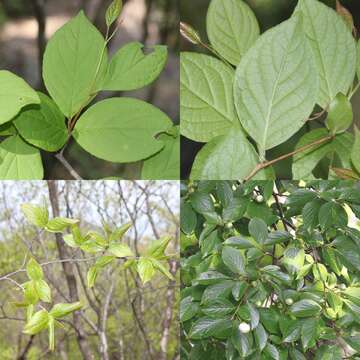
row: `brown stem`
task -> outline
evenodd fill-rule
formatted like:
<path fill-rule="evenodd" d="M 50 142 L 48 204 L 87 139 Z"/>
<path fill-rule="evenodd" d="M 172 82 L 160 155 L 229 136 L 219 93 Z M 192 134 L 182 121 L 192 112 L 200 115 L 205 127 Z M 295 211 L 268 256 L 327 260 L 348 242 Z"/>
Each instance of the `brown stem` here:
<path fill-rule="evenodd" d="M 61 164 L 65 167 L 74 179 L 78 180 L 82 180 L 81 176 L 80 176 L 70 164 L 65 158 L 61 152 L 57 154 L 56 153 L 55 158 L 58 159 Z"/>
<path fill-rule="evenodd" d="M 252 178 L 260 171 L 263 169 L 268 167 L 280 161 L 284 160 L 297 154 L 305 151 L 313 147 L 329 141 L 333 139 L 335 135 L 330 135 L 315 141 L 311 143 L 301 147 L 291 152 L 281 156 L 275 159 L 258 164 L 244 180 L 244 181 L 248 181 Z"/>

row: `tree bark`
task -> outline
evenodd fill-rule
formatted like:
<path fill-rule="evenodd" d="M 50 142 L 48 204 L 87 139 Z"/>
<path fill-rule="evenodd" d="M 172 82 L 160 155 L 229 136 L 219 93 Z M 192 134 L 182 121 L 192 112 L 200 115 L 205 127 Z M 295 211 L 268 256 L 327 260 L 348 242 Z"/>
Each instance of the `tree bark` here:
<path fill-rule="evenodd" d="M 87 341 L 85 333 L 81 322 L 81 318 L 79 312 L 74 312 L 73 315 L 74 326 L 76 330 L 76 334 L 77 340 L 82 356 L 84 360 L 90 360 L 94 359 L 91 350 Z M 73 264 L 69 262 L 63 262 L 62 265 L 66 280 L 69 292 L 69 298 L 70 302 L 74 302 L 79 301 L 77 286 L 77 281 L 75 277 L 75 268 Z M 57 184 L 54 180 L 47 181 L 49 193 L 49 196 L 53 214 L 54 218 L 60 216 L 58 195 Z M 61 233 L 55 233 L 56 243 L 60 259 L 64 259 L 68 258 L 67 250 L 64 244 L 63 238 Z"/>

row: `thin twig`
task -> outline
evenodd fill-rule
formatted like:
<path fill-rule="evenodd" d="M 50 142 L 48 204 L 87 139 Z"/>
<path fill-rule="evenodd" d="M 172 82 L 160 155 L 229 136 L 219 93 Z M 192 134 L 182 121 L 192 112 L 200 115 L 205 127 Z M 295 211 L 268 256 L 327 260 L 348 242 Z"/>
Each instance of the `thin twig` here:
<path fill-rule="evenodd" d="M 75 170 L 71 165 L 65 158 L 62 153 L 61 151 L 59 154 L 58 152 L 55 156 L 59 161 L 68 171 L 74 179 L 78 180 L 82 180 L 82 178 Z"/>

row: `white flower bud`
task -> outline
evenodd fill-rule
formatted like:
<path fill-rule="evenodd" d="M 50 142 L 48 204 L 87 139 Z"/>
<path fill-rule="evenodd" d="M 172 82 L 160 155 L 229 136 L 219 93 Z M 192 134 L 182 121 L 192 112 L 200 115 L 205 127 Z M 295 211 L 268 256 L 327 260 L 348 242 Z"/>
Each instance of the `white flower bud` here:
<path fill-rule="evenodd" d="M 227 222 L 229 223 L 226 223 L 226 228 L 230 229 L 233 228 L 233 224 L 231 222 Z"/>
<path fill-rule="evenodd" d="M 264 201 L 264 197 L 261 195 L 257 195 L 255 199 L 257 201 L 255 202 L 262 203 Z"/>
<path fill-rule="evenodd" d="M 251 329 L 249 324 L 245 322 L 241 322 L 243 323 L 240 323 L 239 327 L 239 331 L 242 333 L 248 333 L 250 330 Z"/>
<path fill-rule="evenodd" d="M 294 302 L 292 298 L 287 298 L 286 297 L 285 302 L 287 305 L 292 305 Z"/>
<path fill-rule="evenodd" d="M 339 287 L 341 290 L 345 290 L 347 288 L 345 284 L 344 285 L 343 283 L 339 285 Z"/>

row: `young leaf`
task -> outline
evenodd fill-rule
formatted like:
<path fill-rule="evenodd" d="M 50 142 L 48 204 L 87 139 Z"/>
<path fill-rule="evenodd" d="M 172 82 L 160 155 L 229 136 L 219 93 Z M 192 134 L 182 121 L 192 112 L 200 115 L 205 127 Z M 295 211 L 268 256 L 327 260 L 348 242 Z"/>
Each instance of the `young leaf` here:
<path fill-rule="evenodd" d="M 32 258 L 29 261 L 27 264 L 26 269 L 27 275 L 30 279 L 35 281 L 37 280 L 41 280 L 43 277 L 44 276 L 43 271 L 41 267 L 37 262 L 36 260 Z"/>
<path fill-rule="evenodd" d="M 109 240 L 110 242 L 115 241 L 120 241 L 124 235 L 132 226 L 132 222 L 129 222 L 122 225 L 118 228 L 113 231 L 110 235 Z"/>
<path fill-rule="evenodd" d="M 49 217 L 48 210 L 45 206 L 41 207 L 36 205 L 28 204 L 22 204 L 21 207 L 22 211 L 29 222 L 38 227 L 43 228 L 46 226 Z"/>
<path fill-rule="evenodd" d="M 132 251 L 129 247 L 128 245 L 124 244 L 111 243 L 108 249 L 109 252 L 119 258 L 127 257 L 131 257 L 135 255 L 133 253 Z"/>
<path fill-rule="evenodd" d="M 354 79 L 355 73 L 356 54 L 355 41 L 347 25 L 343 20 L 334 10 L 317 0 L 299 0 L 297 8 L 297 12 L 303 12 L 304 24 L 303 28 L 308 38 L 314 54 L 318 73 L 320 74 L 320 90 L 316 95 L 318 104 L 325 109 L 330 102 L 335 98 L 338 93 L 346 94 Z"/>
<path fill-rule="evenodd" d="M 27 105 L 32 104 L 39 104 L 40 100 L 36 92 L 22 79 L 9 71 L 1 70 L 0 73 L 0 124 L 6 123 L 15 117 L 19 113 L 21 109 Z"/>
<path fill-rule="evenodd" d="M 234 71 L 219 60 L 207 55 L 185 52 L 180 54 L 180 98 L 181 120 L 181 134 L 193 140 L 203 142 L 208 142 L 217 136 L 225 134 L 232 126 L 238 122 L 234 107 L 233 90 Z"/>
<path fill-rule="evenodd" d="M 111 263 L 116 257 L 114 256 L 100 256 L 96 261 L 95 266 L 99 268 L 102 268 Z"/>
<path fill-rule="evenodd" d="M 146 254 L 156 259 L 160 259 L 164 257 L 165 257 L 165 251 L 173 237 L 169 236 L 165 236 L 157 240 L 153 241 L 150 245 L 146 252 Z"/>
<path fill-rule="evenodd" d="M 68 138 L 68 133 L 64 116 L 60 111 L 56 104 L 47 96 L 39 92 L 40 105 L 34 105 L 26 108 L 15 118 L 13 122 L 22 137 L 31 144 L 47 151 L 51 152 L 59 150 L 66 142 Z"/>
<path fill-rule="evenodd" d="M 215 50 L 223 56 L 228 61 L 237 67 L 242 57 L 258 38 L 260 31 L 257 20 L 252 10 L 245 2 L 236 0 L 212 0 L 210 4 L 207 15 L 207 33 L 211 43 Z"/>
<path fill-rule="evenodd" d="M 141 174 L 141 178 L 145 180 L 154 180 L 158 179 L 167 180 L 175 180 L 180 178 L 180 136 L 178 135 L 174 138 L 175 137 L 166 134 L 162 134 L 158 136 L 158 141 L 164 142 L 164 147 L 161 151 L 149 158 L 144 161 Z"/>
<path fill-rule="evenodd" d="M 49 322 L 49 315 L 47 311 L 45 310 L 40 310 L 34 314 L 26 324 L 24 328 L 23 333 L 31 335 L 34 335 L 38 333 L 47 327 Z"/>
<path fill-rule="evenodd" d="M 165 266 L 158 260 L 154 258 L 149 258 L 154 268 L 158 270 L 166 276 L 171 280 L 174 280 L 174 278 L 173 276 Z"/>
<path fill-rule="evenodd" d="M 260 162 L 259 157 L 251 143 L 247 139 L 242 130 L 237 130 L 233 129 L 227 134 L 222 136 L 216 137 L 202 148 L 197 155 L 193 164 L 190 178 L 194 180 L 243 180 L 256 166 Z M 264 173 L 261 173 L 259 179 L 264 179 Z"/>
<path fill-rule="evenodd" d="M 109 27 L 116 21 L 120 14 L 122 9 L 122 0 L 114 0 L 109 6 L 106 11 L 105 17 L 106 21 L 106 25 Z"/>
<path fill-rule="evenodd" d="M 44 280 L 41 279 L 39 280 L 34 281 L 34 287 L 40 299 L 45 302 L 51 302 L 51 290 L 49 286 Z"/>
<path fill-rule="evenodd" d="M 137 264 L 137 270 L 140 277 L 143 283 L 144 284 L 145 284 L 152 279 L 155 274 L 155 269 L 150 259 L 144 257 L 140 257 Z"/>
<path fill-rule="evenodd" d="M 95 91 L 101 87 L 107 68 L 107 53 L 105 49 L 106 45 L 103 37 L 93 24 L 92 25 L 82 10 L 76 17 L 71 20 L 56 32 L 50 40 L 47 45 L 43 60 L 43 76 L 46 87 L 49 93 L 65 116 L 69 118 L 75 115 L 83 106 L 87 104 Z"/>
<path fill-rule="evenodd" d="M 99 102 L 90 108 L 81 116 L 76 125 L 74 132 L 74 137 L 81 147 L 95 156 L 108 161 L 119 162 L 131 162 L 141 160 L 148 157 L 161 150 L 165 145 L 156 139 L 155 136 L 171 127 L 172 123 L 168 116 L 152 105 L 136 99 L 126 98 L 111 98 Z"/>
<path fill-rule="evenodd" d="M 313 60 L 313 56 L 302 29 L 302 16 L 295 16 L 263 34 L 256 43 L 241 60 L 236 72 L 234 88 L 236 108 L 242 125 L 252 138 L 257 142 L 260 152 L 264 155 L 265 150 L 270 149 L 286 141 L 304 125 L 304 121 L 310 116 L 315 104 L 314 100 L 318 90 L 318 79 Z M 284 82 L 291 78 L 287 86 L 283 86 Z M 269 59 L 265 63 L 264 58 Z"/>
<path fill-rule="evenodd" d="M 69 314 L 82 308 L 83 306 L 82 302 L 78 301 L 79 302 L 71 303 L 59 303 L 53 306 L 49 314 L 56 319 L 61 318 Z"/>
<path fill-rule="evenodd" d="M 351 151 L 351 160 L 353 165 L 358 173 L 360 173 L 360 131 L 356 126 L 355 128 L 355 141 L 353 147 Z"/>
<path fill-rule="evenodd" d="M 76 248 L 80 246 L 75 242 L 73 234 L 65 234 L 64 236 L 63 234 L 63 239 L 66 244 L 71 247 Z"/>
<path fill-rule="evenodd" d="M 39 297 L 37 292 L 35 288 L 35 281 L 31 280 L 33 281 L 29 281 L 23 284 L 24 292 L 25 306 L 30 304 L 32 305 L 36 304 L 39 300 Z"/>
<path fill-rule="evenodd" d="M 87 275 L 87 285 L 90 289 L 91 288 L 94 286 L 98 273 L 98 268 L 97 266 L 93 266 L 89 268 Z"/>
<path fill-rule="evenodd" d="M 227 246 L 225 246 L 222 251 L 222 259 L 224 263 L 233 273 L 238 274 L 244 274 L 245 270 L 245 259 L 243 255 L 240 251 L 240 250 Z"/>
<path fill-rule="evenodd" d="M 78 223 L 80 221 L 76 219 L 65 218 L 61 217 L 55 217 L 48 222 L 45 228 L 46 228 L 47 231 L 52 232 L 62 232 L 68 227 Z"/>
<path fill-rule="evenodd" d="M 353 112 L 351 103 L 349 99 L 344 94 L 340 93 L 331 101 L 328 111 L 328 116 L 326 120 L 326 125 L 332 134 L 336 134 L 341 133 L 345 131 L 349 128 L 353 121 Z"/>
<path fill-rule="evenodd" d="M 0 158 L 2 161 L 0 164 L 0 179 L 5 180 L 39 180 L 43 179 L 44 173 L 41 157 L 39 150 L 29 145 L 22 140 L 19 135 L 9 137 L 0 143 Z"/>
<path fill-rule="evenodd" d="M 167 61 L 167 47 L 162 45 L 156 45 L 149 54 L 144 53 L 144 45 L 138 42 L 130 42 L 120 49 L 111 59 L 102 89 L 104 90 L 117 91 L 127 91 L 139 89 L 152 83 L 161 73 Z"/>

